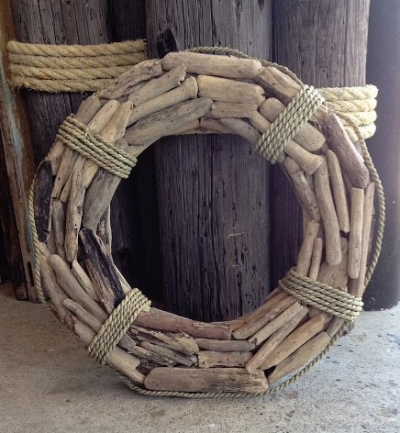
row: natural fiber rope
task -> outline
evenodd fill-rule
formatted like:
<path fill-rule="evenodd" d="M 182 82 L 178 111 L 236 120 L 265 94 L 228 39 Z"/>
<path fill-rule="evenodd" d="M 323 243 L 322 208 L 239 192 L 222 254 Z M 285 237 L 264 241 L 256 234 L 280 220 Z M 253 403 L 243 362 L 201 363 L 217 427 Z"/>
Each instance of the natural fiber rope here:
<path fill-rule="evenodd" d="M 142 293 L 140 290 L 135 288 L 130 291 L 123 300 L 113 311 L 104 323 L 87 349 L 90 355 L 103 364 L 106 362 L 106 358 L 112 351 L 127 331 L 138 315 L 143 309 L 150 307 L 151 303 Z"/>
<path fill-rule="evenodd" d="M 136 164 L 136 159 L 114 145 L 106 141 L 98 134 L 93 132 L 71 115 L 64 120 L 59 129 L 56 138 L 95 163 L 113 174 L 122 178 L 127 178 L 131 170 Z"/>
<path fill-rule="evenodd" d="M 301 275 L 292 268 L 280 282 L 279 280 L 279 286 L 286 292 L 306 304 L 317 308 L 330 314 L 343 319 L 349 322 L 354 322 L 362 310 L 363 304 L 362 299 L 328 285 Z"/>
<path fill-rule="evenodd" d="M 324 100 L 320 95 L 312 86 L 303 86 L 297 94 L 280 114 L 276 120 L 271 125 L 266 132 L 262 134 L 254 148 L 273 164 L 276 163 L 279 157 L 284 151 L 285 147 L 300 130 L 310 119 L 321 105 L 324 103 Z"/>

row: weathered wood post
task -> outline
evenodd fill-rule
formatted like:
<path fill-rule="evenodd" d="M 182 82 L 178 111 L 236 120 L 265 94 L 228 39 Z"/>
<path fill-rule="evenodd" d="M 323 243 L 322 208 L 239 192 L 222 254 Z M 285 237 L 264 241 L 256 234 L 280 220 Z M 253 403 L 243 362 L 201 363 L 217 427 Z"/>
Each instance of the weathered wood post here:
<path fill-rule="evenodd" d="M 190 136 L 164 140 L 155 146 L 155 151 L 164 281 L 164 290 L 168 310 L 202 320 L 218 320 L 231 318 L 254 309 L 265 297 L 269 290 L 269 215 L 268 194 L 269 174 L 268 165 L 244 140 L 237 137 L 217 137 Z M 207 1 L 195 2 L 180 0 L 173 2 L 150 0 L 146 2 L 149 53 L 151 57 L 163 56 L 169 50 L 182 50 L 190 47 L 219 45 L 240 49 L 250 55 L 268 59 L 270 52 L 270 23 L 271 1 L 246 2 L 229 0 L 222 2 Z"/>
<path fill-rule="evenodd" d="M 305 0 L 276 0 L 273 19 L 274 29 L 274 61 L 286 66 L 298 75 L 303 82 L 317 87 L 335 87 L 364 85 L 366 80 L 366 66 L 369 0 Z M 273 167 L 271 181 L 272 200 L 271 231 L 271 251 L 276 252 L 271 257 L 272 285 L 291 267 L 296 263 L 298 247 L 300 243 L 301 223 L 300 210 L 293 192 L 279 167 Z"/>

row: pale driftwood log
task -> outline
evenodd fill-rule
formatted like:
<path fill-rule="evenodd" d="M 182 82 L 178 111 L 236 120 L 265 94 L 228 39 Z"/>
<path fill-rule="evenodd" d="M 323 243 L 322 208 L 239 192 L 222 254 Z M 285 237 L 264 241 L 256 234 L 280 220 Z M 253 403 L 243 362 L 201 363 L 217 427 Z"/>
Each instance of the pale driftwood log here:
<path fill-rule="evenodd" d="M 85 258 L 85 264 L 92 281 L 97 297 L 109 315 L 119 303 L 124 299 L 125 295 L 122 289 L 120 281 L 114 267 L 112 258 L 108 253 L 102 244 L 100 239 L 89 229 L 84 228 L 80 232 L 80 238 L 82 245 Z"/>
<path fill-rule="evenodd" d="M 109 205 L 101 217 L 98 223 L 96 233 L 99 237 L 103 243 L 108 253 L 111 254 L 112 244 L 112 240 L 111 217 L 111 209 Z"/>
<path fill-rule="evenodd" d="M 224 118 L 251 118 L 257 111 L 257 104 L 241 103 L 234 104 L 226 102 L 215 102 L 212 106 L 211 112 L 209 115 L 210 117 L 215 119 Z"/>
<path fill-rule="evenodd" d="M 56 254 L 57 252 L 55 236 L 54 230 L 51 228 L 46 244 L 48 248 L 50 254 Z M 52 213 L 51 216 L 52 218 Z"/>
<path fill-rule="evenodd" d="M 202 133 L 200 130 L 200 123 L 199 119 L 196 119 L 180 128 L 174 133 L 170 135 L 178 135 L 193 134 Z"/>
<path fill-rule="evenodd" d="M 249 321 L 242 327 L 233 332 L 233 337 L 236 339 L 246 339 L 253 335 L 263 327 L 280 315 L 284 311 L 296 302 L 296 298 L 289 296 L 278 302 L 269 310 L 262 316 L 253 321 Z"/>
<path fill-rule="evenodd" d="M 186 74 L 186 68 L 180 65 L 173 68 L 168 72 L 162 75 L 158 78 L 153 79 L 142 86 L 135 90 L 129 95 L 128 100 L 132 102 L 134 106 L 137 106 L 144 103 L 165 93 L 174 88 L 178 87 L 185 78 Z"/>
<path fill-rule="evenodd" d="M 140 346 L 144 348 L 160 355 L 164 358 L 172 361 L 179 365 L 183 365 L 187 367 L 191 367 L 197 364 L 197 359 L 195 356 L 182 354 L 168 348 L 151 343 L 146 341 L 141 341 Z"/>
<path fill-rule="evenodd" d="M 71 299 L 75 301 L 88 311 L 93 314 L 96 318 L 102 322 L 106 320 L 108 316 L 104 310 L 90 297 L 80 285 L 79 283 L 72 274 L 68 265 L 62 258 L 57 255 L 51 255 L 49 258 L 49 263 L 56 275 L 57 281 L 62 288 Z"/>
<path fill-rule="evenodd" d="M 92 95 L 83 101 L 79 107 L 77 112 L 75 115 L 75 119 L 86 125 L 88 124 L 93 117 L 98 111 L 101 107 L 101 101 L 97 95 Z M 55 176 L 58 171 L 61 161 L 63 157 L 65 145 L 60 141 L 57 140 L 54 145 L 50 150 L 46 158 L 46 160 L 51 162 L 53 176 L 54 174 Z"/>
<path fill-rule="evenodd" d="M 255 128 L 245 121 L 241 119 L 237 118 L 222 118 L 218 120 L 229 129 L 230 129 L 231 133 L 237 134 L 246 139 L 249 143 L 254 144 L 253 145 L 257 143 L 261 136 L 261 135 Z"/>
<path fill-rule="evenodd" d="M 308 312 L 308 308 L 304 306 L 300 312 L 286 324 L 269 337 L 268 339 L 259 349 L 246 365 L 246 369 L 250 372 L 254 372 L 259 366 L 263 370 L 265 370 L 263 363 L 273 351 L 290 333 L 294 331 L 297 327 L 306 317 Z"/>
<path fill-rule="evenodd" d="M 330 341 L 329 335 L 325 332 L 322 332 L 313 338 L 293 353 L 287 358 L 276 366 L 275 370 L 267 377 L 270 384 L 275 383 L 287 375 L 294 372 L 310 361 L 321 352 L 323 351 Z"/>
<path fill-rule="evenodd" d="M 74 170 L 72 180 L 70 197 L 68 202 L 66 218 L 65 237 L 64 245 L 67 260 L 71 263 L 76 258 L 78 250 L 78 235 L 81 227 L 82 215 L 82 208 L 81 204 L 84 200 L 85 190 L 83 186 L 82 172 Z"/>
<path fill-rule="evenodd" d="M 283 166 L 285 167 L 286 171 L 293 183 L 297 197 L 298 197 L 301 207 L 307 212 L 309 216 L 316 221 L 319 221 L 321 218 L 320 212 L 318 206 L 316 197 L 314 192 L 307 181 L 304 171 L 300 167 L 296 161 L 289 157 L 286 157 L 283 162 Z"/>
<path fill-rule="evenodd" d="M 161 60 L 163 69 L 169 70 L 179 65 L 184 65 L 188 73 L 210 75 L 231 78 L 238 78 L 251 79 L 258 75 L 262 69 L 261 61 L 250 59 L 241 59 L 229 56 L 216 56 L 212 54 L 195 53 L 183 51 L 181 52 L 170 52 Z"/>
<path fill-rule="evenodd" d="M 52 162 L 44 160 L 38 167 L 35 178 L 34 195 L 34 213 L 37 235 L 40 242 L 47 242 L 51 228 L 51 211 L 52 206 L 51 193 L 53 186 L 53 179 L 51 163 Z"/>
<path fill-rule="evenodd" d="M 350 221 L 346 195 L 344 182 L 343 177 L 338 158 L 332 150 L 327 150 L 326 156 L 334 198 L 335 203 L 335 207 L 338 219 L 340 229 L 347 234 L 350 230 Z"/>
<path fill-rule="evenodd" d="M 289 335 L 286 339 L 277 346 L 270 355 L 266 358 L 262 364 L 262 369 L 268 369 L 280 363 L 316 335 L 323 331 L 327 321 L 325 317 L 321 314 L 315 316 L 306 322 Z"/>
<path fill-rule="evenodd" d="M 159 345 L 175 351 L 181 352 L 188 355 L 192 355 L 199 351 L 199 347 L 195 340 L 190 336 L 182 332 L 173 333 L 167 332 L 152 331 L 141 327 L 135 326 L 131 326 L 130 331 L 131 335 L 136 339 L 140 341 L 145 341 Z"/>
<path fill-rule="evenodd" d="M 149 361 L 153 364 L 155 364 L 155 367 L 162 366 L 172 367 L 176 365 L 176 362 L 170 359 L 168 359 L 159 354 L 139 346 L 135 346 L 130 350 L 130 354 L 131 353 L 139 358 L 142 365 L 144 361 Z"/>
<path fill-rule="evenodd" d="M 65 231 L 65 213 L 64 204 L 60 200 L 56 199 L 52 199 L 53 203 L 52 204 L 52 231 L 54 234 L 55 241 L 56 251 L 59 256 L 64 259 L 66 258 L 65 253 L 64 245 Z"/>
<path fill-rule="evenodd" d="M 274 333 L 277 331 L 289 322 L 299 313 L 303 310 L 303 306 L 298 302 L 296 302 L 284 311 L 278 316 L 261 329 L 248 340 L 258 346 L 261 344 Z"/>
<path fill-rule="evenodd" d="M 349 246 L 348 269 L 348 274 L 350 278 L 355 279 L 359 277 L 361 264 L 362 248 L 363 215 L 364 205 L 364 189 L 352 188 L 351 195 L 351 205 L 350 228 Z"/>
<path fill-rule="evenodd" d="M 192 392 L 216 392 L 220 391 L 231 392 L 237 392 L 260 393 L 265 392 L 268 388 L 268 382 L 262 371 L 257 371 L 253 373 L 248 373 L 244 368 L 223 368 L 201 369 L 189 369 L 160 367 L 154 369 L 146 376 L 144 386 L 149 390 Z"/>
<path fill-rule="evenodd" d="M 337 116 L 331 112 L 326 112 L 323 116 L 323 126 L 325 136 L 330 147 L 339 159 L 341 168 L 349 177 L 353 187 L 362 189 L 366 188 L 370 180 L 369 172 L 365 164 L 361 155 L 357 151 L 355 147 Z"/>
<path fill-rule="evenodd" d="M 140 360 L 122 349 L 116 346 L 106 359 L 106 363 L 111 367 L 140 384 L 144 383 L 145 376 L 138 371 L 137 368 L 140 364 Z M 95 336 L 95 332 L 90 327 L 75 319 L 75 324 L 74 328 L 75 332 L 87 347 L 91 343 Z"/>
<path fill-rule="evenodd" d="M 215 119 L 202 117 L 200 120 L 200 128 L 205 131 L 209 131 L 215 133 L 221 134 L 232 133 L 232 131 L 226 126 L 219 121 Z"/>
<path fill-rule="evenodd" d="M 208 323 L 198 322 L 163 311 L 152 307 L 148 312 L 140 312 L 133 325 L 168 332 L 183 332 L 193 337 L 214 339 L 223 340 L 230 340 L 232 331 L 229 325 L 222 323 Z"/>
<path fill-rule="evenodd" d="M 344 319 L 338 317 L 334 317 L 331 321 L 327 327 L 325 331 L 329 336 L 331 338 L 337 333 L 342 326 L 345 321 L 344 320 Z"/>
<path fill-rule="evenodd" d="M 138 146 L 133 156 L 139 155 L 144 149 L 162 137 L 173 134 L 178 130 L 194 120 L 198 119 L 208 112 L 211 108 L 213 101 L 208 98 L 198 98 L 193 100 L 182 102 L 172 107 L 167 108 L 151 115 L 139 121 L 135 124 L 127 129 L 124 139 L 131 145 Z"/>
<path fill-rule="evenodd" d="M 348 275 L 347 271 L 348 267 L 348 242 L 346 238 L 341 238 L 341 245 L 342 259 L 340 263 L 336 265 L 331 266 L 325 260 L 321 265 L 318 274 L 317 280 L 323 283 L 335 288 L 346 287 L 348 280 Z"/>
<path fill-rule="evenodd" d="M 315 193 L 324 228 L 325 234 L 326 261 L 331 265 L 335 265 L 341 263 L 340 232 L 339 225 L 334 205 L 329 182 L 329 175 L 327 163 L 324 156 L 322 163 L 314 175 L 314 181 Z"/>
<path fill-rule="evenodd" d="M 245 340 L 212 340 L 201 338 L 203 339 L 197 339 L 195 340 L 199 347 L 200 348 L 207 351 L 224 352 L 247 352 L 251 351 L 255 349 L 255 344 L 249 342 Z"/>
<path fill-rule="evenodd" d="M 371 228 L 374 210 L 374 204 L 375 184 L 371 183 L 367 188 L 365 192 L 363 216 L 362 233 L 362 246 L 360 262 L 360 269 L 359 278 L 349 281 L 349 291 L 353 296 L 362 297 L 365 289 L 365 276 L 367 268 L 367 263 L 370 241 Z"/>
<path fill-rule="evenodd" d="M 311 265 L 312 257 L 314 246 L 314 242 L 318 235 L 320 227 L 320 223 L 312 219 L 308 221 L 305 232 L 305 234 L 302 245 L 298 254 L 298 258 L 296 267 L 296 271 L 303 276 L 307 276 Z"/>
<path fill-rule="evenodd" d="M 111 85 L 106 89 L 99 92 L 100 98 L 109 99 L 117 99 L 122 97 L 131 93 L 136 85 L 145 81 L 149 80 L 162 74 L 163 71 L 160 60 L 147 60 L 133 66 L 131 69 L 124 73 Z"/>
<path fill-rule="evenodd" d="M 309 123 L 306 123 L 295 136 L 293 140 L 305 149 L 311 152 L 315 152 L 321 149 L 326 141 L 324 135 L 315 127 Z M 280 113 L 285 109 L 285 105 L 275 98 L 268 98 L 259 108 L 260 112 L 268 121 L 273 122 L 277 119 Z"/>
<path fill-rule="evenodd" d="M 227 352 L 205 351 L 201 351 L 197 354 L 198 360 L 198 364 L 199 368 L 205 368 L 228 367 L 244 367 L 249 360 L 253 357 L 251 352 Z"/>
<path fill-rule="evenodd" d="M 318 274 L 320 269 L 322 258 L 323 246 L 323 242 L 322 238 L 317 237 L 314 241 L 313 249 L 312 253 L 311 264 L 308 275 L 309 278 L 315 280 L 318 278 Z"/>
<path fill-rule="evenodd" d="M 194 77 L 190 77 L 182 82 L 181 86 L 167 92 L 143 103 L 132 110 L 129 120 L 128 125 L 129 126 L 135 123 L 141 119 L 154 113 L 170 107 L 187 100 L 196 98 L 198 90 L 197 86 L 197 82 Z"/>
<path fill-rule="evenodd" d="M 90 297 L 98 303 L 99 299 L 94 289 L 93 284 L 91 280 L 85 271 L 82 267 L 77 260 L 73 260 L 71 264 L 71 272 L 73 275 L 77 280 Z"/>
<path fill-rule="evenodd" d="M 264 89 L 256 84 L 239 81 L 207 75 L 198 75 L 196 78 L 198 83 L 199 95 L 203 97 L 211 98 L 213 101 L 217 101 L 233 103 L 246 103 L 255 104 L 258 106 L 265 100 L 264 93 Z"/>

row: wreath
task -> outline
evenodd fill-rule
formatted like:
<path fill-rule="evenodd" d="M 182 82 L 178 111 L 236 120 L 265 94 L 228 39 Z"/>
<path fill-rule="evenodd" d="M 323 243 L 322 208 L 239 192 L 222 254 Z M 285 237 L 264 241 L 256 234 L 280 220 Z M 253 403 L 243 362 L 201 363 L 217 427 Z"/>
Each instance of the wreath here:
<path fill-rule="evenodd" d="M 357 143 L 352 143 L 340 118 L 328 108 L 321 94 L 311 86 L 306 86 L 289 70 L 276 64 L 251 58 L 235 50 L 219 48 L 199 48 L 194 50 L 167 54 L 163 59 L 143 61 L 119 77 L 107 88 L 87 98 L 74 115 L 70 115 L 60 126 L 55 143 L 39 167 L 31 190 L 30 215 L 35 247 L 35 281 L 40 297 L 84 343 L 90 355 L 120 372 L 135 391 L 148 395 L 199 397 L 225 397 L 267 394 L 278 391 L 300 377 L 322 358 L 362 310 L 362 296 L 378 259 L 383 234 L 384 200 L 381 184 L 358 128 L 354 126 Z M 253 312 L 231 321 L 210 323 L 198 322 L 151 307 L 151 302 L 136 288 L 132 289 L 114 264 L 111 252 L 110 202 L 122 178 L 127 178 L 139 155 L 163 136 L 193 133 L 234 133 L 246 138 L 260 154 L 272 163 L 279 163 L 288 176 L 303 211 L 304 233 L 296 267 L 289 270 L 263 304 Z M 375 194 L 378 202 L 375 236 L 371 237 Z M 371 238 L 374 246 L 370 253 Z"/>

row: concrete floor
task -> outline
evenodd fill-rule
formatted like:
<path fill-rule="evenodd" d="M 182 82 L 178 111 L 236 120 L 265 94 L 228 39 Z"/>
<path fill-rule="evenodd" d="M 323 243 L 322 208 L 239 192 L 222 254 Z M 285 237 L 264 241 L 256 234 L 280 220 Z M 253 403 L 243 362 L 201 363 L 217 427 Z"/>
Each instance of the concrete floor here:
<path fill-rule="evenodd" d="M 400 433 L 400 307 L 385 312 L 363 313 L 351 334 L 341 339 L 338 344 L 320 364 L 298 382 L 278 395 L 247 400 L 212 400 L 198 401 L 182 399 L 145 398 L 132 393 L 124 384 L 116 373 L 106 367 L 100 367 L 88 358 L 79 341 L 43 306 L 15 301 L 8 288 L 0 287 L 0 433 L 55 433 L 62 432 L 77 433 L 150 432 L 167 433 L 216 432 L 220 433 L 247 432 L 290 433 Z"/>

